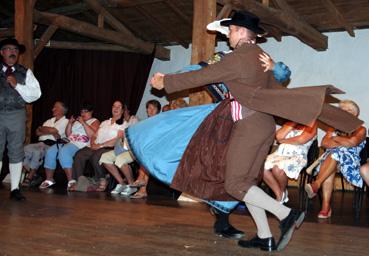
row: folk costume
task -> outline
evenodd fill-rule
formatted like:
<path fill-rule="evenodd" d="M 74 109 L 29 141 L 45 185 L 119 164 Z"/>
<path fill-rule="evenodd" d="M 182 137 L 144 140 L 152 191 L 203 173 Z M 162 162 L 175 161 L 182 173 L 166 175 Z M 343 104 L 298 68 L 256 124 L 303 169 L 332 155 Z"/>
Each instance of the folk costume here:
<path fill-rule="evenodd" d="M 39 84 L 37 80 L 34 76 L 31 70 L 19 64 L 10 65 L 3 60 L 0 64 L 0 158 L 0 171 L 2 166 L 2 158 L 6 143 L 7 143 L 9 162 L 9 168 L 11 180 L 11 198 L 17 200 L 23 200 L 24 198 L 19 191 L 19 183 L 21 178 L 22 164 L 24 157 L 24 152 L 23 145 L 25 137 L 26 115 L 26 103 L 30 103 L 36 100 L 41 96 L 41 92 Z M 3 57 L 5 53 L 12 58 L 17 58 L 18 54 L 25 52 L 25 46 L 18 43 L 16 39 L 7 38 L 0 42 L 0 50 Z M 14 87 L 6 80 L 10 77 L 14 77 L 16 81 L 16 85 Z"/>
<path fill-rule="evenodd" d="M 302 212 L 290 209 L 271 198 L 256 186 L 262 174 L 263 164 L 275 136 L 275 124 L 273 115 L 279 116 L 301 124 L 308 125 L 318 119 L 342 131 L 355 129 L 362 123 L 351 115 L 331 106 L 325 105 L 324 101 L 326 94 L 340 91 L 331 86 L 322 86 L 287 89 L 279 85 L 273 76 L 272 72 L 263 72 L 257 57 L 263 52 L 257 45 L 244 43 L 228 54 L 220 61 L 199 70 L 178 74 L 164 75 L 164 87 L 167 93 L 172 93 L 209 84 L 222 82 L 227 85 L 235 100 L 240 103 L 242 116 L 237 120 L 233 120 L 229 105 L 231 100 L 224 100 L 206 117 L 190 140 L 172 181 L 171 186 L 176 189 L 206 200 L 234 201 L 235 200 L 244 201 L 257 226 L 257 236 L 249 241 L 243 241 L 238 244 L 247 247 L 257 247 L 268 250 L 283 249 L 289 241 L 295 228 L 300 225 L 304 217 Z M 133 152 L 149 172 L 158 167 L 161 161 L 170 161 L 170 151 L 176 150 L 174 141 L 169 142 L 173 147 L 164 148 L 168 153 L 156 157 L 150 152 L 145 150 L 145 145 L 137 145 L 135 129 L 136 125 L 127 130 L 126 135 Z M 259 19 L 255 16 L 246 12 L 236 12 L 231 20 L 225 21 L 223 25 L 233 25 L 245 27 L 257 33 L 263 30 L 258 27 Z M 270 231 L 266 216 L 265 210 L 274 214 L 281 222 L 281 235 L 277 246 Z M 157 124 L 165 130 L 165 122 Z M 158 145 L 164 145 L 164 136 Z M 147 154 L 149 161 L 145 161 L 143 156 Z M 170 111 L 163 114 L 176 114 Z"/>

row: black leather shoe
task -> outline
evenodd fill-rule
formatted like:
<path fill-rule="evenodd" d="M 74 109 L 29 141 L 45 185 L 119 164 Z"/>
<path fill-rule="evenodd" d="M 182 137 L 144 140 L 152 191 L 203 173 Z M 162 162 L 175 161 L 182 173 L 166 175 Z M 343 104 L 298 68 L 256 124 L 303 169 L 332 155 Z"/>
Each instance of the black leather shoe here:
<path fill-rule="evenodd" d="M 214 230 L 215 234 L 216 234 L 223 237 L 235 240 L 238 240 L 245 236 L 244 232 L 238 230 L 232 226 L 229 222 L 229 213 L 225 213 L 218 210 L 214 208 L 210 208 L 210 212 L 216 217 L 216 220 L 214 224 Z"/>
<path fill-rule="evenodd" d="M 231 239 L 234 240 L 238 240 L 245 236 L 245 233 L 239 230 L 238 230 L 231 225 L 229 225 L 229 226 L 221 230 L 215 230 L 215 232 L 216 234 L 225 238 Z"/>
<path fill-rule="evenodd" d="M 277 246 L 277 250 L 279 251 L 284 249 L 287 245 L 291 239 L 294 231 L 295 229 L 299 228 L 303 221 L 305 217 L 305 213 L 294 209 L 291 209 L 290 213 L 289 214 L 286 218 L 281 221 L 279 227 L 281 231 L 281 235 Z"/>
<path fill-rule="evenodd" d="M 250 240 L 240 240 L 238 243 L 239 246 L 246 248 L 260 248 L 261 250 L 268 251 L 272 251 L 276 250 L 276 246 L 275 241 L 273 237 L 265 238 L 260 238 L 256 235 L 255 237 Z"/>
<path fill-rule="evenodd" d="M 17 201 L 22 201 L 26 199 L 21 193 L 19 189 L 15 189 L 11 191 L 10 194 L 10 199 Z"/>

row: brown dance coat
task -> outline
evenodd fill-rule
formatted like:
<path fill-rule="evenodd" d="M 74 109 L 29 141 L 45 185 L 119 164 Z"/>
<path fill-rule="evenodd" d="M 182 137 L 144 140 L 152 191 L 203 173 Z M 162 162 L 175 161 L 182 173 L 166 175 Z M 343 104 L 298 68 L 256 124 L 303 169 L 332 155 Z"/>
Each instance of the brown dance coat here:
<path fill-rule="evenodd" d="M 257 45 L 244 44 L 232 53 L 226 55 L 221 61 L 199 70 L 186 73 L 166 75 L 164 81 L 166 92 L 171 93 L 212 83 L 222 82 L 227 85 L 234 97 L 243 105 L 252 110 L 282 117 L 308 126 L 313 120 L 318 119 L 342 131 L 351 132 L 363 123 L 351 115 L 339 109 L 324 103 L 326 94 L 342 92 L 332 86 L 324 86 L 306 87 L 287 89 L 281 86 L 275 81 L 272 72 L 263 72 L 258 56 L 262 51 Z M 172 183 L 174 188 L 201 198 L 217 200 L 227 200 L 242 199 L 242 195 L 228 195 L 224 188 L 227 147 L 233 125 L 230 121 L 230 108 L 225 107 L 228 102 L 223 102 L 201 125 L 191 141 L 185 152 Z M 205 139 L 203 135 L 209 132 L 222 139 L 225 143 L 216 144 Z M 246 177 L 242 186 L 247 186 L 244 192 L 252 185 L 256 183 L 255 178 L 260 173 L 254 173 L 248 182 Z M 242 138 L 246 141 L 251 141 L 256 136 L 250 133 L 249 138 Z M 247 155 L 251 152 L 238 152 L 240 156 Z"/>

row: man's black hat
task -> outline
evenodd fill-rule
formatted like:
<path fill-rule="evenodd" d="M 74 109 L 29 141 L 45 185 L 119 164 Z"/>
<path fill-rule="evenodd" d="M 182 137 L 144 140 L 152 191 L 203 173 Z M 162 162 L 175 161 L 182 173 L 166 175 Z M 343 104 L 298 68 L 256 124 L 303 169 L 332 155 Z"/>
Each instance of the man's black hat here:
<path fill-rule="evenodd" d="M 259 26 L 259 22 L 260 22 L 259 18 L 255 15 L 249 12 L 245 11 L 236 11 L 230 20 L 226 20 L 219 23 L 223 26 L 227 26 L 234 25 L 244 27 L 254 32 L 259 35 L 267 34 L 266 33 L 266 31 L 260 27 Z"/>
<path fill-rule="evenodd" d="M 6 45 L 12 45 L 16 46 L 19 50 L 20 54 L 21 53 L 25 52 L 26 48 L 23 44 L 19 44 L 17 40 L 14 38 L 9 38 L 5 39 L 1 41 L 0 42 L 0 49 L 1 49 Z"/>

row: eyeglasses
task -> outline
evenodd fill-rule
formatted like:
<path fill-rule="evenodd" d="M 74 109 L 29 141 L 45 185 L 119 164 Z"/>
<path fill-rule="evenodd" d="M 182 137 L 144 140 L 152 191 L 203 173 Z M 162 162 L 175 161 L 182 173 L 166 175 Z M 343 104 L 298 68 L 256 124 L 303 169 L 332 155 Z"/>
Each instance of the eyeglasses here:
<path fill-rule="evenodd" d="M 1 49 L 1 50 L 6 51 L 19 51 L 19 48 L 17 47 L 4 47 L 2 48 Z"/>

